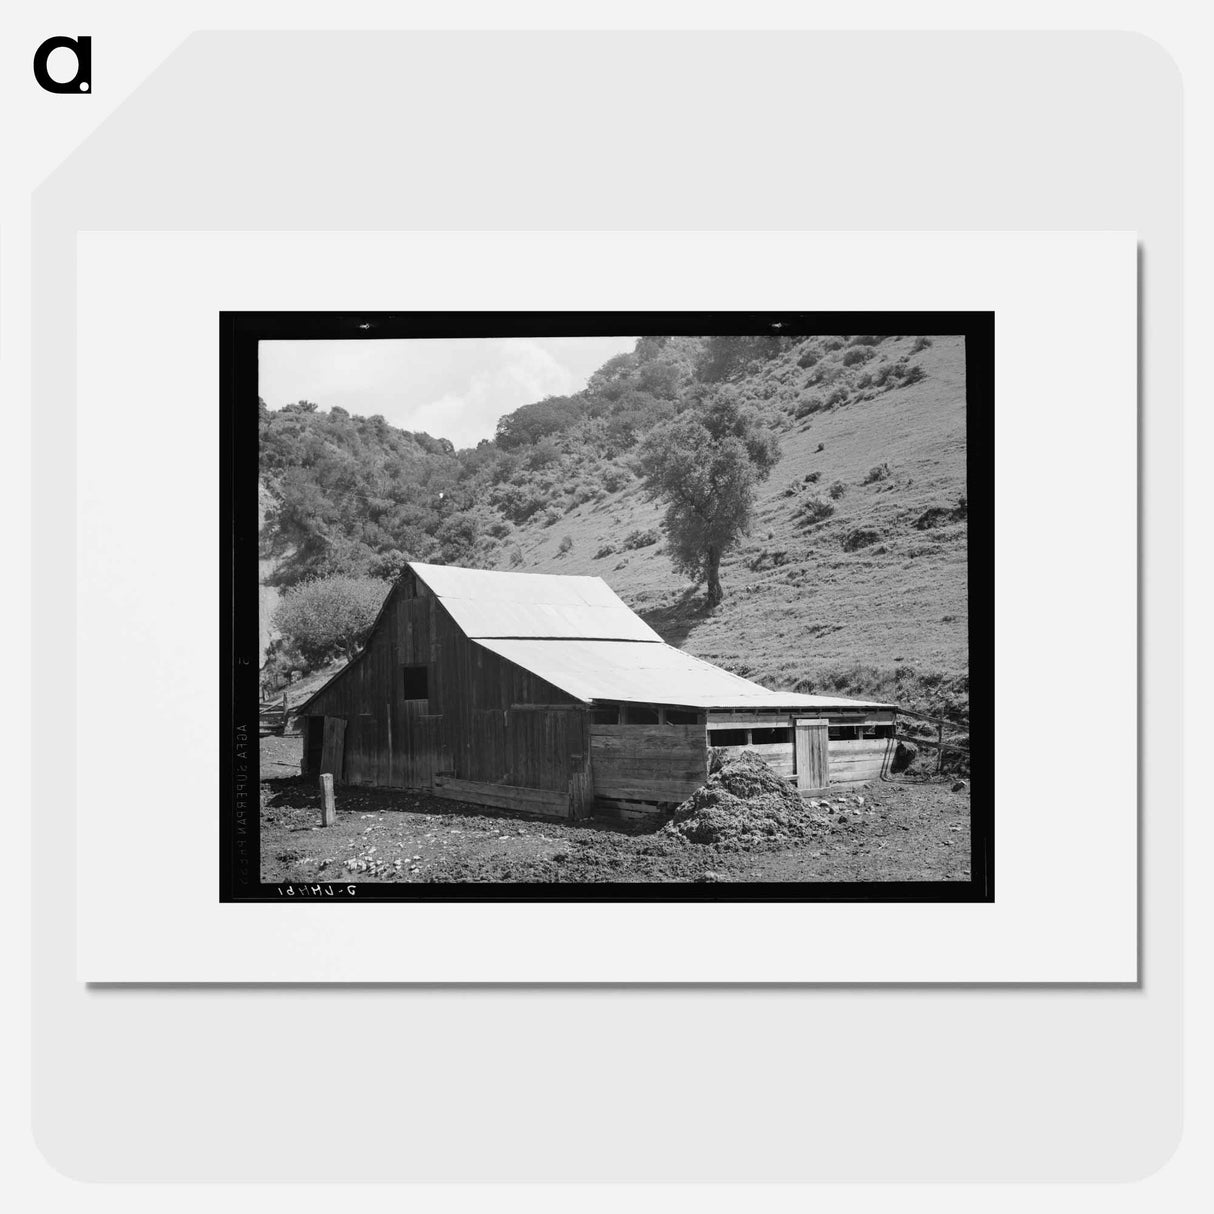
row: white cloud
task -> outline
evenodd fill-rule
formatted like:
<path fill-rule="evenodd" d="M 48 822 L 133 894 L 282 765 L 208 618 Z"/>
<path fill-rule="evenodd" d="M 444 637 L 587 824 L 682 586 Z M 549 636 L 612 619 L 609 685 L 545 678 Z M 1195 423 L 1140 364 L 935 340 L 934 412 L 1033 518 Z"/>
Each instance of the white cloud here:
<path fill-rule="evenodd" d="M 458 447 L 473 446 L 481 439 L 493 436 L 498 418 L 519 407 L 551 395 L 563 395 L 579 390 L 585 383 L 546 350 L 534 342 L 512 339 L 491 342 L 495 357 L 493 366 L 474 374 L 463 389 L 449 392 L 412 410 L 410 428 L 449 438 Z"/>
<path fill-rule="evenodd" d="M 634 337 L 585 337 L 577 338 L 428 339 L 313 341 L 269 341 L 260 343 L 259 392 L 272 409 L 305 398 L 327 409 L 337 405 L 359 415 L 381 414 L 395 426 L 450 439 L 457 447 L 474 446 L 480 439 L 492 436 L 500 416 L 546 396 L 570 394 L 583 388 L 589 376 L 610 357 L 634 347 Z"/>

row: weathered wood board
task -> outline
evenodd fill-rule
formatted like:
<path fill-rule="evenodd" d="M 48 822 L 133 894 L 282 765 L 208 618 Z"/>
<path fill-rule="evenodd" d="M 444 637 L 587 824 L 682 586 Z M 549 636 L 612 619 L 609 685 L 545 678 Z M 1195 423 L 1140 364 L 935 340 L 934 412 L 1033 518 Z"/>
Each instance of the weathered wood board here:
<path fill-rule="evenodd" d="M 798 789 L 805 790 L 826 788 L 831 778 L 830 755 L 828 749 L 828 722 L 826 718 L 797 718 L 795 730 L 795 771 Z"/>
<path fill-rule="evenodd" d="M 715 753 L 726 758 L 733 758 L 747 751 L 757 754 L 778 774 L 785 777 L 792 777 L 795 771 L 794 750 L 793 741 L 781 743 L 767 743 L 736 746 L 713 747 Z"/>
<path fill-rule="evenodd" d="M 589 729 L 592 779 L 595 795 L 605 799 L 666 802 L 681 802 L 707 780 L 707 749 L 704 727 L 700 725 L 591 725 Z"/>
<path fill-rule="evenodd" d="M 790 728 L 793 719 L 788 713 L 776 714 L 748 715 L 738 713 L 714 712 L 708 716 L 707 730 L 723 729 L 727 730 L 748 727 L 761 729 L 768 728 Z"/>
<path fill-rule="evenodd" d="M 850 741 L 829 741 L 829 759 L 831 783 L 849 782 L 854 783 L 878 780 L 888 773 L 896 747 L 896 739 L 891 737 Z"/>
<path fill-rule="evenodd" d="M 441 797 L 480 805 L 510 809 L 552 817 L 567 818 L 571 815 L 569 793 L 563 794 L 549 790 L 463 780 L 441 776 L 435 781 L 434 794 Z"/>
<path fill-rule="evenodd" d="M 320 773 L 330 773 L 339 781 L 344 780 L 344 763 L 343 765 L 346 721 L 340 717 L 325 716 L 324 731 L 320 767 Z"/>

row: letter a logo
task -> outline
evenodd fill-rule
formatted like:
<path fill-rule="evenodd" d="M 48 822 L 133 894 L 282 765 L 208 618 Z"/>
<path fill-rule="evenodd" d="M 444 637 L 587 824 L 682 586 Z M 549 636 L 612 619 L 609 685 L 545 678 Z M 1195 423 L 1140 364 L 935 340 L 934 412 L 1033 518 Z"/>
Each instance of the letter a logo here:
<path fill-rule="evenodd" d="M 91 36 L 79 36 L 75 39 L 60 36 L 47 39 L 36 50 L 33 60 L 33 71 L 38 84 L 46 91 L 54 93 L 87 93 L 91 91 Z M 64 82 L 54 80 L 47 71 L 47 63 L 52 52 L 61 48 L 73 51 L 77 64 L 76 74 L 71 80 Z"/>

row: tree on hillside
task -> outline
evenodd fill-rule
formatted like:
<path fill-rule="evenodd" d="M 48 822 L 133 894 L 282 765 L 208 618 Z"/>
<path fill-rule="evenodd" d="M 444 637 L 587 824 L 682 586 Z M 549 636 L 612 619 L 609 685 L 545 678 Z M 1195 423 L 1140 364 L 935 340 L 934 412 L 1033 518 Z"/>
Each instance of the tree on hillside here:
<path fill-rule="evenodd" d="M 706 339 L 696 369 L 699 378 L 705 382 L 715 382 L 745 371 L 751 362 L 769 360 L 791 346 L 793 340 L 787 337 L 764 335 L 747 335 L 743 336 L 713 336 Z"/>
<path fill-rule="evenodd" d="M 702 409 L 691 409 L 650 431 L 639 449 L 638 462 L 647 495 L 666 504 L 664 522 L 670 555 L 675 568 L 707 586 L 707 604 L 713 608 L 723 600 L 719 571 L 722 556 L 749 531 L 757 484 L 769 475 L 779 456 L 778 443 L 753 411 L 740 405 L 732 392 L 720 392 Z"/>
<path fill-rule="evenodd" d="M 299 653 L 306 669 L 315 669 L 338 657 L 353 658 L 365 639 L 390 589 L 390 584 L 376 579 L 337 575 L 305 582 L 286 590 L 274 613 L 273 623 L 282 635 L 284 649 Z"/>
<path fill-rule="evenodd" d="M 584 407 L 577 398 L 550 396 L 540 401 L 525 405 L 500 418 L 496 428 L 496 444 L 503 451 L 537 443 L 546 436 L 558 433 L 571 427 L 584 414 Z"/>

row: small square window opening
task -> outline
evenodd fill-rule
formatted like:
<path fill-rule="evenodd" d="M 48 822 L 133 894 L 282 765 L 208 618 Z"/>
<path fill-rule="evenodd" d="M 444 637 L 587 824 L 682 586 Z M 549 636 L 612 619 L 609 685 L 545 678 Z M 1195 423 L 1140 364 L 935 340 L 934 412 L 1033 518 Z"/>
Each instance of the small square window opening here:
<path fill-rule="evenodd" d="M 428 667 L 424 665 L 406 665 L 402 667 L 403 681 L 403 697 L 407 700 L 428 700 Z"/>

